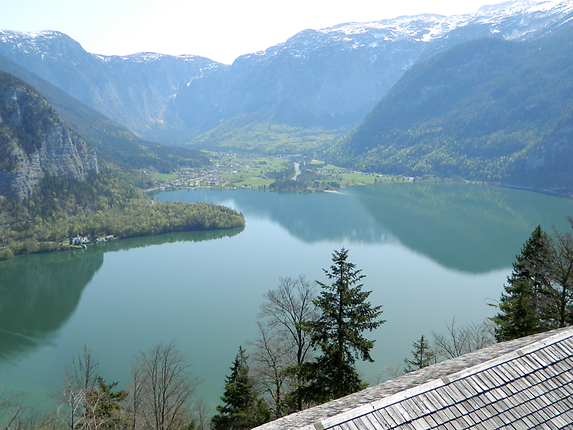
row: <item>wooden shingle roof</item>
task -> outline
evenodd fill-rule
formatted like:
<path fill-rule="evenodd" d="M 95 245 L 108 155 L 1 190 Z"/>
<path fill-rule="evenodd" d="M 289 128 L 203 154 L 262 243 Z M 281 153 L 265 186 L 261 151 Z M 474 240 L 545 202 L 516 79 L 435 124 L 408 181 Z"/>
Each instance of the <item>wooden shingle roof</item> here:
<path fill-rule="evenodd" d="M 490 429 L 499 428 L 518 429 L 541 428 L 554 429 L 573 428 L 573 328 L 569 327 L 494 345 L 460 357 L 442 362 L 328 403 L 280 419 L 259 427 L 260 430 L 296 429 L 313 430 L 331 429 L 335 430 L 398 429 L 416 430 L 435 429 Z"/>

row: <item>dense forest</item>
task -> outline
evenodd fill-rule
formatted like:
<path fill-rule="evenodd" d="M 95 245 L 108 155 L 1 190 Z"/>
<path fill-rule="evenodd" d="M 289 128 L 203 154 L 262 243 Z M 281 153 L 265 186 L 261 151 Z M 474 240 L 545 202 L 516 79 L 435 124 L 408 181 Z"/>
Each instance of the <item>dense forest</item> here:
<path fill-rule="evenodd" d="M 94 240 L 100 237 L 112 236 L 122 238 L 171 232 L 233 228 L 245 226 L 243 215 L 225 207 L 202 203 L 192 204 L 152 201 L 134 184 L 143 185 L 143 179 L 135 174 L 124 172 L 116 167 L 102 163 L 99 173 L 91 172 L 85 181 L 47 175 L 41 182 L 32 196 L 22 200 L 14 198 L 0 198 L 0 258 L 9 258 L 18 254 L 57 250 L 68 244 L 68 239 L 78 235 Z"/>

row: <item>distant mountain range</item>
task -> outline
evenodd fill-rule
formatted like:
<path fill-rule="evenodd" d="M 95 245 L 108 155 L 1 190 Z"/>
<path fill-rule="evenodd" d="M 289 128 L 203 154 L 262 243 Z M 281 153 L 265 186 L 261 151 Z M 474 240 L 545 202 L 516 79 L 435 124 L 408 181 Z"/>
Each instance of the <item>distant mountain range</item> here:
<path fill-rule="evenodd" d="M 226 127 L 225 123 L 241 113 L 266 112 L 272 117 L 270 123 L 302 127 L 319 127 L 325 130 L 342 128 L 346 130 L 358 124 L 404 73 L 417 63 L 464 41 L 487 37 L 514 40 L 525 40 L 542 36 L 556 29 L 573 16 L 573 4 L 570 0 L 557 5 L 534 2 L 514 2 L 495 7 L 486 7 L 474 14 L 448 17 L 429 15 L 399 18 L 377 22 L 344 24 L 321 30 L 306 30 L 263 52 L 240 57 L 228 68 L 212 68 L 180 90 L 175 100 L 178 116 L 189 126 L 201 132 L 216 127 Z M 221 141 L 212 139 L 201 144 L 221 145 Z"/>
<path fill-rule="evenodd" d="M 451 16 L 423 15 L 369 23 L 351 23 L 320 30 L 306 30 L 267 50 L 237 58 L 231 66 L 194 56 L 171 56 L 149 53 L 109 57 L 88 53 L 76 42 L 62 33 L 51 31 L 35 33 L 0 31 L 0 67 L 34 85 L 57 109 L 63 118 L 105 158 L 139 168 L 157 159 L 161 170 L 169 170 L 169 162 L 202 163 L 197 153 L 170 150 L 163 154 L 161 146 L 140 139 L 183 144 L 200 149 L 230 149 L 274 153 L 303 153 L 317 155 L 329 161 L 363 170 L 418 176 L 456 177 L 546 190 L 562 194 L 573 194 L 573 173 L 570 168 L 573 117 L 573 29 L 573 0 L 522 0 L 484 7 L 474 14 Z"/>
<path fill-rule="evenodd" d="M 0 54 L 41 77 L 64 91 L 86 105 L 96 110 L 141 136 L 153 136 L 153 130 L 160 132 L 171 127 L 179 128 L 183 127 L 177 118 L 170 118 L 170 113 L 165 111 L 170 98 L 174 97 L 181 82 L 186 82 L 199 74 L 202 68 L 217 65 L 213 61 L 199 57 L 189 56 L 173 57 L 150 53 L 144 53 L 123 57 L 105 57 L 86 52 L 79 43 L 59 31 L 48 31 L 36 33 L 26 33 L 3 31 L 0 35 Z"/>
<path fill-rule="evenodd" d="M 55 85 L 74 97 L 146 139 L 161 142 L 186 142 L 218 127 L 224 127 L 223 131 L 198 139 L 196 143 L 203 147 L 218 148 L 239 124 L 244 134 L 241 140 L 267 133 L 276 141 L 274 126 L 281 125 L 303 129 L 314 129 L 311 136 L 319 136 L 317 129 L 339 135 L 357 125 L 404 73 L 415 64 L 462 42 L 486 37 L 510 40 L 525 40 L 537 38 L 552 32 L 573 16 L 573 2 L 567 1 L 519 1 L 483 8 L 472 14 L 448 17 L 433 15 L 406 17 L 361 24 L 351 23 L 320 30 L 306 30 L 265 51 L 239 57 L 229 66 L 196 56 L 173 56 L 145 53 L 122 57 L 109 57 L 88 53 L 75 41 L 60 32 L 21 33 L 8 31 L 0 32 L 0 53 Z M 288 136 L 281 147 L 289 148 Z M 249 149 L 265 149 L 261 144 Z"/>

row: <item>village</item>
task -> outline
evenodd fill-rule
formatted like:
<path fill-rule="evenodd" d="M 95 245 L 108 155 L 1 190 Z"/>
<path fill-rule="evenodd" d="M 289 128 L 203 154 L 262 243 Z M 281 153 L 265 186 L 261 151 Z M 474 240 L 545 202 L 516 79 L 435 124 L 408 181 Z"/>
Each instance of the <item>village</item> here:
<path fill-rule="evenodd" d="M 263 156 L 239 154 L 235 152 L 213 152 L 211 156 L 211 166 L 204 168 L 185 167 L 178 172 L 170 174 L 156 174 L 143 172 L 152 177 L 153 185 L 148 190 L 149 192 L 182 189 L 209 188 L 232 189 L 244 188 L 259 189 L 269 189 L 276 180 L 278 172 L 293 170 L 291 179 L 295 180 L 300 171 L 295 172 L 295 168 L 300 165 L 316 174 L 321 183 L 337 183 L 339 187 L 375 184 L 379 182 L 414 182 L 415 178 L 411 177 L 394 176 L 375 173 L 366 173 L 325 164 L 321 161 L 315 160 L 308 160 L 299 155 L 269 156 Z"/>

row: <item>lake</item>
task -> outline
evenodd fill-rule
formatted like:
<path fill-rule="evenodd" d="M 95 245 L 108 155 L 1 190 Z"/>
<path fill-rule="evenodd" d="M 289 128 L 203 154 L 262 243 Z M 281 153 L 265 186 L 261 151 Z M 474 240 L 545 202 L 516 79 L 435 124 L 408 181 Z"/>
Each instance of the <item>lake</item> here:
<path fill-rule="evenodd" d="M 218 404 L 228 370 L 240 345 L 246 346 L 256 333 L 255 322 L 263 293 L 277 286 L 280 277 L 306 275 L 307 279 L 326 281 L 322 269 L 330 266 L 333 249 L 349 248 L 349 260 L 363 270 L 365 290 L 373 290 L 370 299 L 373 305 L 383 305 L 385 324 L 367 336 L 376 340 L 373 363 L 359 366 L 366 379 L 411 355 L 412 342 L 434 331 L 443 333 L 454 316 L 458 324 L 482 321 L 496 311 L 486 304 L 498 299 L 515 256 L 538 223 L 547 231 L 570 228 L 565 216 L 573 213 L 572 200 L 515 190 L 467 184 L 400 184 L 347 188 L 337 193 L 276 193 L 253 190 L 183 190 L 158 194 L 160 200 L 219 203 L 237 209 L 245 214 L 246 228 L 219 232 L 182 233 L 117 241 L 94 246 L 82 251 L 24 256 L 0 263 L 0 382 L 9 390 L 29 392 L 26 403 L 41 406 L 62 384 L 65 365 L 87 345 L 98 361 L 106 382 L 118 381 L 126 389 L 129 365 L 138 351 L 152 349 L 157 343 L 174 341 L 186 354 L 195 375 L 202 380 L 197 393 L 211 409 Z"/>

